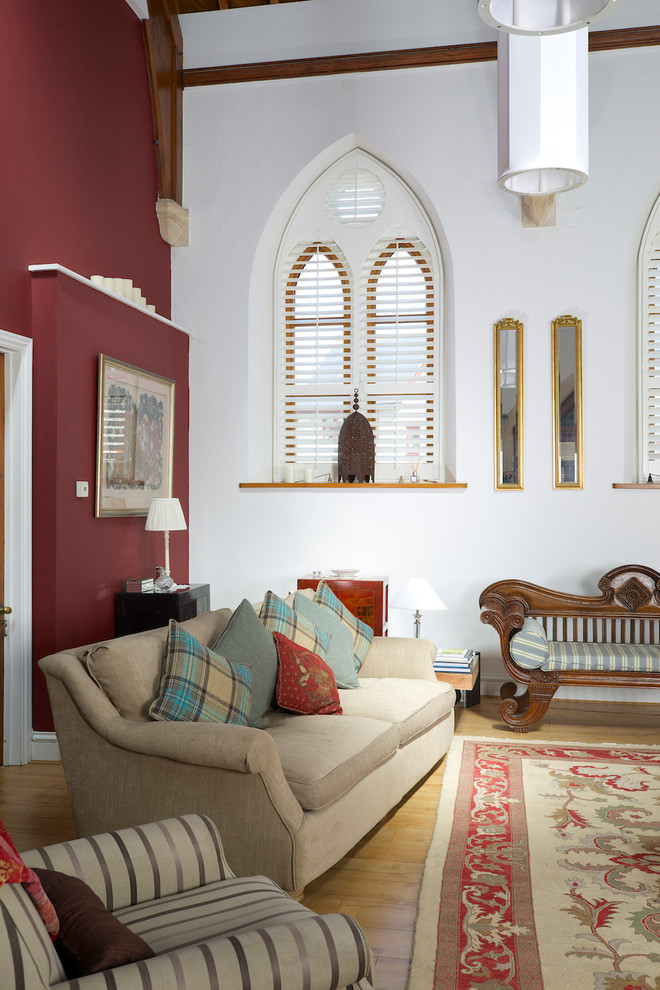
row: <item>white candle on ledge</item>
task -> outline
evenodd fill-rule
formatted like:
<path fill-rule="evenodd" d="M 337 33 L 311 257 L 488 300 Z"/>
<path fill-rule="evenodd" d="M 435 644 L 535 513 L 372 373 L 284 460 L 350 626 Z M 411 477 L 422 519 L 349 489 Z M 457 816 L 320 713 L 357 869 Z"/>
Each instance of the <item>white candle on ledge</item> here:
<path fill-rule="evenodd" d="M 289 464 L 289 463 L 285 465 L 285 477 L 284 479 L 286 483 L 295 483 L 296 479 L 296 468 L 294 464 Z"/>
<path fill-rule="evenodd" d="M 314 467 L 306 467 L 304 471 L 304 480 L 306 484 L 311 484 L 314 480 Z"/>

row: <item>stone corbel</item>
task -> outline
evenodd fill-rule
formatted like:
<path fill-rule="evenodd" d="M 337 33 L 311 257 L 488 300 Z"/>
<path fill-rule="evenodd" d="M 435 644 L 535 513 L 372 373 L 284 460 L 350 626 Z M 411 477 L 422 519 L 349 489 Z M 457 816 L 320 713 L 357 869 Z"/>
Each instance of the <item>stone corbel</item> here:
<path fill-rule="evenodd" d="M 547 227 L 556 225 L 556 195 L 521 195 L 521 214 L 523 227 Z"/>
<path fill-rule="evenodd" d="M 161 236 L 168 244 L 174 247 L 189 246 L 189 211 L 174 200 L 158 198 L 156 205 L 156 210 Z"/>

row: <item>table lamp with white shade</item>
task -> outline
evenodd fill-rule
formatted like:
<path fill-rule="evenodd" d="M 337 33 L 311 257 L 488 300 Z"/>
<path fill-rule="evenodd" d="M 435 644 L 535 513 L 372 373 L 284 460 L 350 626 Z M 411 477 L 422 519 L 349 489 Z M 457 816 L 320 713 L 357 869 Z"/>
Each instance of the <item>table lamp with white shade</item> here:
<path fill-rule="evenodd" d="M 177 586 L 170 575 L 169 548 L 169 532 L 173 530 L 185 530 L 187 527 L 184 515 L 178 498 L 155 498 L 151 502 L 145 526 L 146 531 L 160 531 L 164 532 L 165 552 L 165 567 L 159 567 L 160 575 L 155 582 L 155 590 L 161 592 L 170 592 L 176 590 Z"/>
<path fill-rule="evenodd" d="M 414 637 L 419 639 L 420 631 L 421 611 L 435 611 L 446 610 L 447 608 L 427 579 L 419 578 L 410 578 L 390 603 L 392 608 L 407 610 L 414 610 Z"/>

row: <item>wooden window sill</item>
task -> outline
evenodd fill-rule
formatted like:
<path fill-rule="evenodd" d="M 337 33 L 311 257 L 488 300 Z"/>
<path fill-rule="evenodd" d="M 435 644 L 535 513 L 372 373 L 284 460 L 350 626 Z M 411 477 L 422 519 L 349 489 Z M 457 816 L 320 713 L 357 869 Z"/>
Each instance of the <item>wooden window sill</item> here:
<path fill-rule="evenodd" d="M 616 489 L 632 489 L 647 490 L 660 489 L 660 483 L 613 483 L 612 487 Z"/>
<path fill-rule="evenodd" d="M 308 489 L 372 490 L 379 489 L 401 490 L 418 489 L 467 489 L 467 483 L 451 482 L 447 483 L 437 482 L 422 482 L 412 483 L 408 482 L 372 483 L 342 483 L 320 482 L 307 483 L 303 482 L 288 483 L 284 482 L 272 483 L 244 482 L 239 484 L 239 488 L 250 489 L 295 489 L 299 490 Z"/>

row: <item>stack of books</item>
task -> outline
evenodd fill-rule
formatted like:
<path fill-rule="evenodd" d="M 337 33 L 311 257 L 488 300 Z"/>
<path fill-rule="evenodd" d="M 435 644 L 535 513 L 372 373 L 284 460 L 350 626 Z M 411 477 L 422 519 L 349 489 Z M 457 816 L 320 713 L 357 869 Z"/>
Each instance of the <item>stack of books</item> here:
<path fill-rule="evenodd" d="M 476 652 L 470 649 L 439 649 L 433 663 L 434 671 L 458 674 L 464 673 L 469 675 L 473 671 L 477 656 Z"/>

